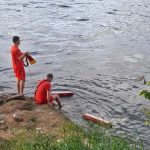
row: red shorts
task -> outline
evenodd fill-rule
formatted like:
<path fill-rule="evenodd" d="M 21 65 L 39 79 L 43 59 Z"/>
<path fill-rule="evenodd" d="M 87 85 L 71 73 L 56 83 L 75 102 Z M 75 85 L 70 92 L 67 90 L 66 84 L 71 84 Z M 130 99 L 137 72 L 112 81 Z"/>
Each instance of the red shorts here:
<path fill-rule="evenodd" d="M 18 78 L 20 80 L 25 80 L 26 76 L 24 67 L 20 68 L 14 69 L 14 71 L 16 78 Z"/>
<path fill-rule="evenodd" d="M 50 97 L 50 103 L 53 103 L 54 99 L 52 95 Z"/>
<path fill-rule="evenodd" d="M 46 100 L 37 100 L 36 97 L 34 98 L 37 104 L 47 104 L 49 102 Z M 54 99 L 52 95 L 50 97 L 50 103 L 53 104 Z"/>

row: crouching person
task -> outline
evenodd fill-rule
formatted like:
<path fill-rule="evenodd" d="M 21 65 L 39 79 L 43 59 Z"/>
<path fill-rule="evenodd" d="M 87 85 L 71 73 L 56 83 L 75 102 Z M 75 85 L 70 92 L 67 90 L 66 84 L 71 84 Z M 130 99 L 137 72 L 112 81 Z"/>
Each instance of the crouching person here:
<path fill-rule="evenodd" d="M 35 100 L 37 104 L 44 104 L 48 103 L 49 105 L 53 105 L 53 102 L 55 99 L 58 104 L 59 106 L 59 110 L 60 108 L 61 110 L 62 106 L 60 102 L 60 98 L 58 94 L 52 95 L 51 92 L 51 82 L 53 79 L 53 75 L 51 74 L 47 74 L 47 79 L 46 79 L 39 81 L 38 86 L 37 84 L 37 88 L 35 92 Z"/>

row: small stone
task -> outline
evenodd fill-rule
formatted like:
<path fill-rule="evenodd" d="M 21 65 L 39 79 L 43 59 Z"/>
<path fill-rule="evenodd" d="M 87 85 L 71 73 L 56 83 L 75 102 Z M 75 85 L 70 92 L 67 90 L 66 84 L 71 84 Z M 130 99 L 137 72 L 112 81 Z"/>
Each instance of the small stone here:
<path fill-rule="evenodd" d="M 35 112 L 41 112 L 43 110 L 41 108 L 37 108 L 36 110 L 35 108 Z"/>
<path fill-rule="evenodd" d="M 13 117 L 16 122 L 22 122 L 23 120 L 21 116 L 21 115 L 15 113 L 14 112 Z"/>
<path fill-rule="evenodd" d="M 41 131 L 42 129 L 41 128 L 37 128 L 35 129 Z"/>
<path fill-rule="evenodd" d="M 0 124 L 4 124 L 5 123 L 4 120 L 0 120 Z"/>

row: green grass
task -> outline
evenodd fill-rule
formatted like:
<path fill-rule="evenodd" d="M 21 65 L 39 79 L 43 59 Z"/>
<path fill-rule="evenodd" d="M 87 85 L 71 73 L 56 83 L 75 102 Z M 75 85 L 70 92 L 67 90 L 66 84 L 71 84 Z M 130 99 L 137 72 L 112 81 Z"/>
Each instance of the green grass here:
<path fill-rule="evenodd" d="M 146 126 L 150 126 L 150 109 L 145 107 L 144 106 L 141 110 L 145 115 L 147 118 L 144 122 L 145 127 Z"/>
<path fill-rule="evenodd" d="M 34 131 L 30 132 L 29 135 L 26 133 L 27 136 L 23 135 L 23 134 L 10 141 L 3 143 L 3 149 L 1 150 L 144 150 L 144 147 L 141 141 L 133 141 L 121 136 L 116 136 L 110 133 L 109 130 L 105 130 L 102 128 L 95 126 L 90 127 L 86 128 L 81 128 L 77 126 L 73 125 L 70 126 L 65 128 L 61 131 L 62 133 L 62 137 L 56 137 L 49 134 L 48 135 L 34 132 Z"/>

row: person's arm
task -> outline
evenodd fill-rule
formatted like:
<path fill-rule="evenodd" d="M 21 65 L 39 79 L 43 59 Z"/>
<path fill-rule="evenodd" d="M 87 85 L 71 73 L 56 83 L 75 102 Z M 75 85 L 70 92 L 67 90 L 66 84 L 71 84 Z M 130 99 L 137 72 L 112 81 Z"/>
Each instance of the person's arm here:
<path fill-rule="evenodd" d="M 51 93 L 48 89 L 47 92 L 47 96 L 48 104 L 51 105 L 50 100 Z"/>
<path fill-rule="evenodd" d="M 23 53 L 20 57 L 18 57 L 20 61 L 24 61 L 23 60 L 28 54 L 29 56 L 29 52 L 27 52 Z"/>

